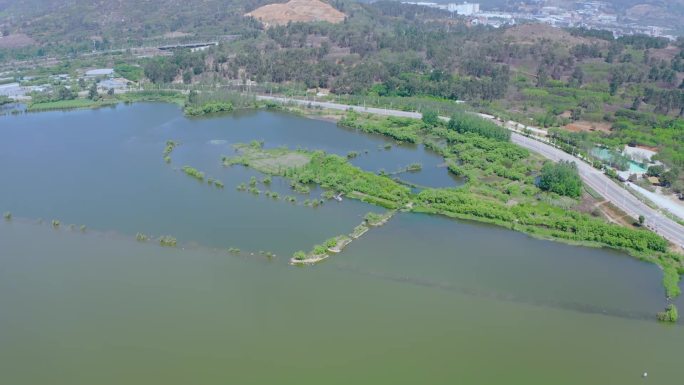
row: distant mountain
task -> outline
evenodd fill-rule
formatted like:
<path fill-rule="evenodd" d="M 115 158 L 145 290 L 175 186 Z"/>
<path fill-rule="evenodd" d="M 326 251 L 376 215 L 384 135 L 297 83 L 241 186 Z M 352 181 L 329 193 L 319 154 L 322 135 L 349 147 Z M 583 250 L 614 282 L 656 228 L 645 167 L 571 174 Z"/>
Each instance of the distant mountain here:
<path fill-rule="evenodd" d="M 146 39 L 160 37 L 172 32 L 185 32 L 194 35 L 220 35 L 244 31 L 246 22 L 243 14 L 263 5 L 278 1 L 259 0 L 98 0 L 0 0 L 0 27 L 13 33 L 24 33 L 41 43 L 60 44 L 104 38 L 109 40 Z"/>

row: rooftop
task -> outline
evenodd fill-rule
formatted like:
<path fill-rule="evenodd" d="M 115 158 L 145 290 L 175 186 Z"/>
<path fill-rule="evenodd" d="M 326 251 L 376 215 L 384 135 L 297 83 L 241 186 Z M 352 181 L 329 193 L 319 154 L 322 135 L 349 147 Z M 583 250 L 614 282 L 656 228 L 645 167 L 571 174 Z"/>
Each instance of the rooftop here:
<path fill-rule="evenodd" d="M 88 76 L 95 76 L 112 75 L 115 71 L 111 68 L 102 68 L 100 69 L 94 69 L 86 71 L 85 75 Z"/>

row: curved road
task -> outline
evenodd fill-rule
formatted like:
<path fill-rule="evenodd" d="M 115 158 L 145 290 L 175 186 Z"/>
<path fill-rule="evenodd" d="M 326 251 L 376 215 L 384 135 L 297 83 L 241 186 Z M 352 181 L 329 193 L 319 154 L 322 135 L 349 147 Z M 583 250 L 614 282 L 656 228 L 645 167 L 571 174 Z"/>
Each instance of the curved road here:
<path fill-rule="evenodd" d="M 634 196 L 605 175 L 600 171 L 595 169 L 581 160 L 550 145 L 524 136 L 513 131 L 511 141 L 556 162 L 562 160 L 571 161 L 577 164 L 580 175 L 585 183 L 617 207 L 636 219 L 642 214 L 646 219 L 646 226 L 665 238 L 679 246 L 684 248 L 684 227 L 641 202 Z M 380 115 L 414 118 L 419 119 L 423 116 L 420 113 L 369 107 L 345 105 L 343 104 L 268 96 L 257 96 L 257 100 L 268 100 L 283 103 L 292 103 L 300 105 L 309 105 L 336 110 L 349 110 Z"/>

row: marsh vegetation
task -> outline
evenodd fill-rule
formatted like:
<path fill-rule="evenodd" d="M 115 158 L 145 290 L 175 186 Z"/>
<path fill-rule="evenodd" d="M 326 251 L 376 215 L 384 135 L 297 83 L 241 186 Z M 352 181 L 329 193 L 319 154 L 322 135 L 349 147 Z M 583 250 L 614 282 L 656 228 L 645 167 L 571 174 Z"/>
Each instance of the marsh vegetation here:
<path fill-rule="evenodd" d="M 188 175 L 200 181 L 203 181 L 205 177 L 204 173 L 192 167 L 188 166 L 184 166 L 182 169 L 183 172 Z"/>
<path fill-rule="evenodd" d="M 177 246 L 177 242 L 176 238 L 169 235 L 165 235 L 160 237 L 159 240 L 160 245 L 166 247 L 175 247 Z"/>

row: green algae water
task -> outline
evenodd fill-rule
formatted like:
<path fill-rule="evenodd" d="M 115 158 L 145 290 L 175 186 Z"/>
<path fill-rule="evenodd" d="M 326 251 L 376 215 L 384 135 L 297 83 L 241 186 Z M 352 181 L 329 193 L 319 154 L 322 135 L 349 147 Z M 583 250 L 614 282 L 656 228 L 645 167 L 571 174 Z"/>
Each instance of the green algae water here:
<path fill-rule="evenodd" d="M 399 214 L 383 227 L 374 229 L 320 265 L 301 268 L 286 265 L 291 253 L 352 229 L 368 211 L 378 209 L 357 201 L 329 202 L 315 209 L 236 191 L 235 186 L 259 174 L 240 167 L 222 168 L 219 157 L 232 154 L 231 144 L 264 139 L 265 145 L 321 149 L 343 155 L 352 150 L 362 154 L 352 162 L 367 170 L 398 169 L 416 161 L 423 164 L 422 172 L 404 176 L 417 184 L 433 186 L 458 185 L 441 165 L 441 159 L 420 147 L 400 146 L 380 150 L 388 140 L 338 128 L 334 124 L 274 113 L 260 112 L 198 120 L 187 120 L 174 105 L 140 104 L 103 109 L 0 117 L 0 211 L 11 211 L 16 219 L 0 222 L 0 384 L 455 384 L 670 384 L 682 381 L 680 352 L 684 342 L 682 327 L 655 323 L 653 315 L 665 305 L 658 268 L 613 251 L 575 247 L 536 239 L 496 227 L 426 215 Z M 134 241 L 136 232 L 177 236 L 180 248 L 171 249 Z M 186 164 L 197 168 L 227 185 L 222 191 L 198 182 L 178 170 Z M 162 153 L 167 139 L 179 141 L 170 165 L 163 162 Z M 286 182 L 275 178 L 270 189 L 291 195 Z M 85 234 L 68 228 L 70 223 L 89 226 Z M 235 257 L 224 249 L 238 246 L 246 251 Z M 278 256 L 269 259 L 258 255 L 258 250 L 270 250 Z M 62 221 L 59 230 L 49 224 L 52 218 Z"/>

